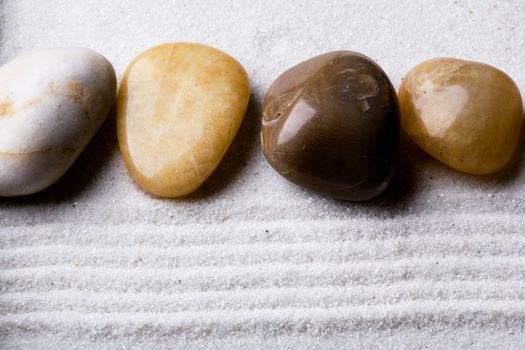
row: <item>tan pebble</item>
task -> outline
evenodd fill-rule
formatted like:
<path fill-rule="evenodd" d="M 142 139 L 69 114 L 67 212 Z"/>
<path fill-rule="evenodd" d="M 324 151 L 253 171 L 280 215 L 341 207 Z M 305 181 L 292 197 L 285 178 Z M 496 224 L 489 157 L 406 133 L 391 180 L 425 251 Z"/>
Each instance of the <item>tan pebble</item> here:
<path fill-rule="evenodd" d="M 522 101 L 519 90 L 511 78 L 503 72 L 491 66 L 481 63 L 450 58 L 437 58 L 422 63 L 411 70 L 404 79 L 399 90 L 399 101 L 403 128 L 415 143 L 431 155 L 445 164 L 460 171 L 473 174 L 487 174 L 499 170 L 506 165 L 512 156 L 518 141 L 523 117 L 522 112 Z"/>
<path fill-rule="evenodd" d="M 188 43 L 178 43 L 156 46 L 140 54 L 129 66 L 123 78 L 118 98 L 117 111 L 117 130 L 120 149 L 125 163 L 131 175 L 146 192 L 163 197 L 179 197 L 190 193 L 199 187 L 213 172 L 226 152 L 240 125 L 248 104 L 250 91 L 248 78 L 244 69 L 235 59 L 220 51 L 204 45 Z"/>

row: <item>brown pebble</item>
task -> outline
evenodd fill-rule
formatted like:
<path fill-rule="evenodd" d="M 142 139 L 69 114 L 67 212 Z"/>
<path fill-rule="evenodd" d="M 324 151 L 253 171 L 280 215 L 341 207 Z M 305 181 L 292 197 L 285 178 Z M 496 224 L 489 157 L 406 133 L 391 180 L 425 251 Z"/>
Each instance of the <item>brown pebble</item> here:
<path fill-rule="evenodd" d="M 293 183 L 343 200 L 360 201 L 375 197 L 386 189 L 394 171 L 394 160 L 397 148 L 400 124 L 397 98 L 391 82 L 381 68 L 369 58 L 358 53 L 346 51 L 336 51 L 314 57 L 291 68 L 276 79 L 269 89 L 265 98 L 263 110 L 262 145 L 265 157 L 273 168 Z"/>

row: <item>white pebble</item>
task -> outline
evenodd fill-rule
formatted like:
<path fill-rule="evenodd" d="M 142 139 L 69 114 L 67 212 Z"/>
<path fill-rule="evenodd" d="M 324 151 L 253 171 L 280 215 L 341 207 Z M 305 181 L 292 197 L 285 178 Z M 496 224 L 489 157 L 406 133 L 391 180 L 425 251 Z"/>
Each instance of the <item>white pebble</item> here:
<path fill-rule="evenodd" d="M 24 195 L 41 191 L 54 183 L 65 173 L 88 143 L 107 116 L 114 99 L 116 87 L 116 79 L 113 67 L 103 56 L 91 50 L 79 48 L 62 48 L 34 51 L 20 56 L 0 67 L 0 149 L 0 197 Z"/>

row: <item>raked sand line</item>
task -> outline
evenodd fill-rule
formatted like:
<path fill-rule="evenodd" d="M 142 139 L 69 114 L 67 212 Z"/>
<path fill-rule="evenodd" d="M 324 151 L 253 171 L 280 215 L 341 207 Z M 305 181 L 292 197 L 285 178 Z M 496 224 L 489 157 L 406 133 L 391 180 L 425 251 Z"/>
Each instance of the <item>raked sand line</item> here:
<path fill-rule="evenodd" d="M 490 300 L 446 301 L 422 301 L 404 302 L 392 305 L 352 306 L 333 308 L 286 308 L 231 311 L 223 310 L 200 312 L 156 313 L 115 313 L 109 314 L 66 312 L 40 312 L 0 316 L 0 335 L 11 333 L 50 333 L 62 336 L 87 336 L 94 334 L 111 337 L 172 336 L 180 333 L 190 337 L 223 336 L 236 333 L 258 333 L 262 335 L 295 334 L 326 334 L 356 330 L 378 330 L 418 327 L 458 326 L 465 327 L 475 325 L 494 328 L 504 327 L 510 331 L 525 331 L 525 301 L 500 301 Z"/>
<path fill-rule="evenodd" d="M 94 292 L 70 289 L 35 292 L 8 293 L 0 296 L 0 314 L 65 311 L 104 313 L 146 312 L 171 313 L 186 311 L 230 310 L 246 310 L 280 308 L 284 306 L 291 308 L 330 308 L 346 306 L 393 304 L 414 300 L 421 301 L 472 300 L 496 300 L 521 301 L 525 300 L 525 281 L 502 281 L 494 280 L 472 281 L 456 281 L 440 282 L 419 280 L 421 281 L 403 281 L 386 285 L 295 288 L 257 288 L 231 291 L 185 292 L 114 293 L 108 292 Z"/>
<path fill-rule="evenodd" d="M 92 291 L 137 292 L 160 290 L 186 291 L 231 290 L 247 288 L 334 286 L 388 284 L 406 280 L 431 279 L 438 281 L 465 280 L 499 280 L 504 281 L 525 279 L 525 257 L 506 257 L 451 257 L 447 258 L 431 257 L 402 259 L 394 261 L 363 261 L 340 264 L 313 263 L 303 264 L 266 264 L 211 267 L 195 267 L 168 269 L 124 268 L 87 268 L 62 265 L 12 269 L 0 272 L 0 293 L 6 293 L 33 290 L 46 291 L 56 289 L 74 288 Z"/>
<path fill-rule="evenodd" d="M 491 235 L 481 234 L 467 238 L 453 234 L 445 235 L 424 237 L 416 235 L 394 239 L 330 242 L 280 243 L 275 242 L 244 244 L 222 244 L 195 246 L 167 247 L 163 248 L 155 246 L 126 247 L 53 245 L 31 246 L 6 249 L 0 249 L 0 265 L 5 270 L 16 268 L 68 264 L 78 267 L 130 268 L 134 267 L 171 269 L 175 268 L 200 266 L 251 265 L 266 263 L 340 263 L 363 260 L 396 260 L 423 256 L 422 246 L 427 257 L 440 257 L 444 258 L 464 255 L 481 257 L 486 256 L 525 256 L 525 235 Z"/>
<path fill-rule="evenodd" d="M 501 235 L 521 235 L 525 226 L 525 214 L 494 213 L 468 214 L 464 213 L 447 215 L 446 221 L 441 214 L 431 214 L 422 216 L 398 217 L 385 220 L 369 218 L 350 218 L 342 220 L 303 220 L 265 221 L 243 221 L 235 223 L 219 222 L 210 224 L 152 225 L 142 223 L 113 225 L 85 224 L 44 224 L 36 226 L 28 225 L 13 227 L 5 226 L 1 228 L 0 248 L 11 248 L 23 246 L 56 244 L 98 246 L 158 246 L 162 247 L 225 244 L 244 244 L 260 242 L 274 242 L 295 243 L 313 241 L 333 241 L 371 239 L 390 239 L 414 235 L 427 236 L 450 234 L 466 237 L 482 234 Z"/>

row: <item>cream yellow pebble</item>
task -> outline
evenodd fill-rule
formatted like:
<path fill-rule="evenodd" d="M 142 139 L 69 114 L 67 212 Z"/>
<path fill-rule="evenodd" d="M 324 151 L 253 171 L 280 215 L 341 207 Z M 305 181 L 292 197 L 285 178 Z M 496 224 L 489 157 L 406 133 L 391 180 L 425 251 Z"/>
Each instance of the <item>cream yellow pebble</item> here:
<path fill-rule="evenodd" d="M 122 157 L 131 175 L 145 191 L 160 197 L 179 197 L 190 193 L 199 187 L 213 172 L 223 157 L 237 132 L 247 108 L 250 92 L 248 77 L 242 66 L 234 59 L 221 51 L 204 45 L 189 43 L 176 43 L 157 46 L 143 52 L 131 63 L 124 75 L 117 100 L 117 133 Z"/>
<path fill-rule="evenodd" d="M 437 58 L 419 64 L 406 75 L 399 89 L 399 99 L 402 127 L 415 143 L 431 155 L 445 164 L 457 170 L 472 174 L 488 174 L 499 170 L 505 166 L 512 157 L 519 138 L 523 117 L 521 96 L 517 86 L 509 76 L 497 68 L 481 63 L 450 58 Z"/>

